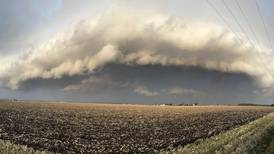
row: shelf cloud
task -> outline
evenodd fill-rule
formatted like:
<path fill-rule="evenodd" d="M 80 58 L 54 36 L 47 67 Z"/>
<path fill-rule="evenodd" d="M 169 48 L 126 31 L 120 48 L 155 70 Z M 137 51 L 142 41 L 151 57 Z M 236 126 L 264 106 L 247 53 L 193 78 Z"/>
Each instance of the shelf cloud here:
<path fill-rule="evenodd" d="M 114 9 L 93 20 L 82 21 L 70 29 L 57 35 L 56 37 L 47 42 L 30 50 L 22 55 L 10 60 L 1 60 L 0 77 L 2 84 L 12 89 L 16 89 L 20 88 L 21 84 L 29 80 L 36 79 L 59 79 L 65 76 L 71 76 L 87 74 L 92 75 L 97 73 L 108 64 L 117 64 L 133 66 L 158 65 L 162 67 L 170 66 L 183 67 L 198 67 L 203 69 L 231 73 L 242 73 L 251 77 L 262 88 L 271 88 L 274 83 L 273 75 L 274 71 L 274 63 L 270 61 L 273 57 L 266 49 L 262 51 L 258 51 L 256 46 L 246 40 L 242 34 L 235 34 L 215 23 L 206 23 L 187 20 L 159 14 L 152 14 L 148 15 L 141 12 L 126 11 Z M 143 87 L 139 87 L 134 90 L 139 94 L 155 96 L 160 94 L 156 92 L 151 92 Z M 187 91 L 180 89 L 173 89 L 169 94 L 196 93 L 196 91 Z M 92 83 L 97 83 L 102 81 L 91 78 L 82 82 Z M 66 90 L 77 89 L 77 84 L 72 87 L 66 87 Z"/>

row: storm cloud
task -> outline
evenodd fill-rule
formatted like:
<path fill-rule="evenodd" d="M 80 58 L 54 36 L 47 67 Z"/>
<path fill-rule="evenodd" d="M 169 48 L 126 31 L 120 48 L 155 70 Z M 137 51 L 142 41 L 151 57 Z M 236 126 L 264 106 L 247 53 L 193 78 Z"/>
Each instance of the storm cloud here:
<path fill-rule="evenodd" d="M 31 49 L 24 54 L 10 60 L 1 60 L 0 77 L 3 85 L 13 89 L 17 89 L 25 82 L 35 79 L 59 79 L 65 76 L 94 75 L 101 71 L 106 65 L 113 64 L 117 64 L 131 66 L 138 66 L 155 65 L 163 67 L 198 67 L 203 69 L 223 72 L 228 73 L 242 73 L 251 77 L 262 88 L 272 88 L 274 83 L 273 74 L 274 65 L 271 61 L 273 55 L 269 53 L 267 49 L 260 51 L 249 42 L 244 39 L 246 37 L 238 38 L 235 34 L 215 23 L 203 23 L 195 21 L 191 21 L 159 14 L 145 14 L 141 12 L 112 10 L 95 19 L 91 20 L 82 21 L 70 29 L 57 35 L 55 38 L 35 48 Z M 140 94 L 144 94 L 157 96 L 160 93 L 153 91 L 149 91 L 143 87 L 138 87 L 134 90 Z M 82 81 L 82 84 L 89 83 L 97 83 L 102 81 L 91 78 Z M 170 91 L 171 94 L 188 92 L 194 93 L 194 91 L 177 90 Z M 64 89 L 69 90 L 80 88 L 75 85 Z M 264 67 L 267 62 L 268 68 Z M 242 36 L 242 34 L 237 35 Z"/>

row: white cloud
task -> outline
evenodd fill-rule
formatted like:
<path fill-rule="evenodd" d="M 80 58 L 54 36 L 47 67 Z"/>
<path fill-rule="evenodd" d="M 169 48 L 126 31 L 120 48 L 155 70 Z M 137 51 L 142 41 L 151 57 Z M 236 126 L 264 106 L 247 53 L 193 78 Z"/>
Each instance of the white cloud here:
<path fill-rule="evenodd" d="M 63 90 L 68 92 L 69 91 L 73 91 L 73 92 L 77 91 L 81 91 L 96 90 L 98 88 L 116 88 L 121 87 L 119 88 L 125 87 L 129 87 L 129 84 L 127 83 L 123 83 L 115 81 L 113 81 L 110 77 L 106 76 L 94 77 L 96 76 L 92 76 L 86 79 L 83 79 L 80 83 L 76 84 L 71 84 L 66 86 Z"/>
<path fill-rule="evenodd" d="M 169 95 L 176 96 L 181 96 L 196 97 L 202 97 L 207 95 L 203 92 L 192 89 L 184 89 L 180 88 L 176 87 L 178 88 L 172 88 L 167 90 L 167 94 Z"/>
<path fill-rule="evenodd" d="M 83 79 L 80 83 L 76 84 L 67 85 L 63 90 L 67 92 L 84 91 L 97 90 L 95 89 L 102 88 L 115 88 L 113 89 L 122 88 L 128 88 L 133 90 L 136 94 L 148 97 L 160 96 L 160 93 L 156 91 L 151 91 L 146 88 L 146 87 L 138 85 L 139 84 L 133 83 L 127 83 L 129 82 L 124 83 L 116 81 L 113 81 L 110 77 L 106 76 L 96 77 L 92 76 L 92 77 L 85 79 Z"/>
<path fill-rule="evenodd" d="M 160 96 L 160 93 L 156 91 L 151 91 L 146 88 L 147 87 L 141 86 L 137 86 L 136 88 L 135 86 L 134 92 L 138 94 L 139 95 L 146 96 L 147 97 L 151 97 Z"/>
<path fill-rule="evenodd" d="M 70 31 L 62 33 L 55 38 L 31 50 L 18 58 L 14 58 L 13 61 L 1 61 L 0 76 L 0 80 L 7 86 L 13 89 L 19 88 L 22 82 L 35 78 L 50 79 L 62 78 L 64 75 L 70 76 L 79 75 L 87 73 L 96 73 L 97 70 L 110 63 L 118 63 L 126 65 L 147 65 L 178 66 L 191 66 L 231 73 L 244 73 L 254 78 L 254 81 L 258 82 L 261 87 L 266 88 L 272 87 L 274 83 L 273 75 L 274 71 L 273 55 L 266 50 L 257 52 L 250 43 L 243 39 L 243 43 L 239 43 L 233 33 L 214 23 L 200 23 L 192 21 L 185 21 L 181 19 L 160 15 L 145 15 L 140 12 L 111 11 L 94 21 L 85 21 L 81 22 Z M 268 69 L 262 68 L 267 63 Z"/>

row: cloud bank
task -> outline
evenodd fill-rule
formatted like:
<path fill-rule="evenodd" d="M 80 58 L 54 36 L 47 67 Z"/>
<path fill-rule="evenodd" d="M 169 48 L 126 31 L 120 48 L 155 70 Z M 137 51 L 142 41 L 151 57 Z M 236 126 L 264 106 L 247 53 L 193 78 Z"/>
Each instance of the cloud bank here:
<path fill-rule="evenodd" d="M 173 89 L 169 89 L 168 92 L 169 95 L 178 96 L 187 96 L 200 97 L 204 97 L 206 94 L 202 92 L 192 89 L 188 89 L 176 88 L 171 88 Z"/>
<path fill-rule="evenodd" d="M 153 89 L 153 90 L 148 88 L 148 87 L 142 85 L 143 83 L 134 82 L 130 82 L 114 81 L 111 77 L 104 75 L 106 76 L 95 77 L 93 76 L 87 79 L 83 79 L 80 83 L 67 85 L 63 90 L 63 91 L 68 92 L 73 92 L 71 93 L 82 91 L 82 92 L 95 91 L 99 89 L 108 89 L 112 88 L 117 90 L 119 88 L 124 88 L 132 91 L 136 94 L 140 96 L 151 97 L 164 96 L 168 96 L 189 97 L 202 97 L 206 96 L 206 93 L 197 90 L 184 88 L 180 87 L 170 88 L 165 89 L 161 88 L 157 88 L 158 90 Z"/>
<path fill-rule="evenodd" d="M 265 51 L 258 51 L 247 41 L 242 37 L 240 43 L 233 33 L 215 23 L 202 23 L 180 19 L 173 17 L 162 15 L 145 15 L 139 12 L 132 12 L 116 11 L 112 10 L 98 18 L 90 21 L 82 21 L 70 29 L 60 34 L 51 40 L 35 48 L 31 49 L 24 54 L 9 61 L 5 60 L 1 60 L 0 79 L 4 85 L 17 90 L 23 82 L 33 79 L 59 79 L 65 76 L 70 76 L 86 74 L 95 74 L 101 70 L 105 65 L 115 63 L 117 64 L 139 66 L 150 65 L 185 67 L 197 67 L 205 69 L 230 73 L 243 73 L 254 78 L 254 81 L 263 88 L 271 88 L 274 83 L 273 75 L 274 71 L 274 63 L 270 61 L 274 56 Z M 146 95 L 159 95 L 140 87 L 135 89 L 136 92 Z M 177 89 L 170 93 L 186 93 Z M 82 82 L 102 82 L 90 79 Z M 69 89 L 77 89 L 77 86 L 66 88 Z M 268 66 L 266 70 L 265 66 L 266 62 Z"/>
<path fill-rule="evenodd" d="M 66 92 L 75 91 L 86 91 L 95 90 L 99 88 L 103 89 L 108 88 L 121 88 L 130 87 L 132 86 L 128 83 L 125 83 L 112 80 L 111 77 L 107 76 L 103 76 L 97 77 L 93 76 L 87 79 L 83 79 L 80 83 L 74 84 L 70 84 L 65 87 L 64 87 L 63 91 L 68 91 Z"/>
<path fill-rule="evenodd" d="M 151 91 L 146 88 L 147 87 L 141 86 L 137 86 L 134 90 L 134 92 L 138 94 L 139 95 L 150 97 L 160 96 L 160 93 L 156 91 Z"/>

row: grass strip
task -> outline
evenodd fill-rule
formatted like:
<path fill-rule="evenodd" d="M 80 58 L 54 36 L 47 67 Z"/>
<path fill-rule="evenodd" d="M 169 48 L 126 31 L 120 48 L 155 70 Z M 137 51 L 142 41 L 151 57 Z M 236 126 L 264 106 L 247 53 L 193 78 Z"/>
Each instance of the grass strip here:
<path fill-rule="evenodd" d="M 35 150 L 26 146 L 14 144 L 9 141 L 1 140 L 0 141 L 0 154 L 50 154 L 50 152 L 46 151 L 41 151 Z"/>
<path fill-rule="evenodd" d="M 218 154 L 219 153 L 223 154 L 234 153 L 247 153 L 245 152 L 252 153 L 256 149 L 265 149 L 259 147 L 267 143 L 262 142 L 268 142 L 266 137 L 273 131 L 274 127 L 274 113 L 272 113 L 267 115 L 248 124 L 242 126 L 222 133 L 216 136 L 210 137 L 211 138 L 197 140 L 197 141 L 184 147 L 179 147 L 175 149 L 169 150 L 163 150 L 159 153 L 168 154 L 172 153 L 193 154 L 210 154 L 214 153 Z"/>

